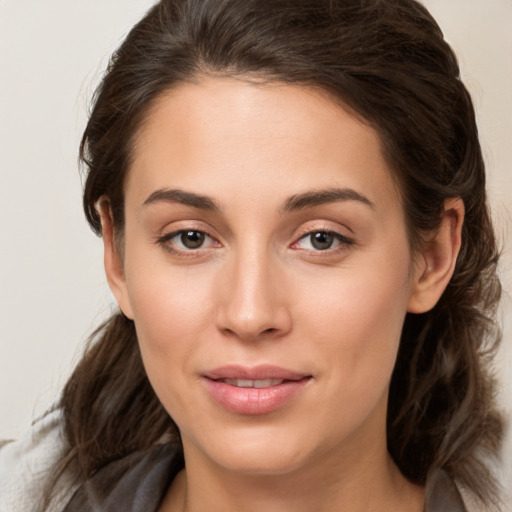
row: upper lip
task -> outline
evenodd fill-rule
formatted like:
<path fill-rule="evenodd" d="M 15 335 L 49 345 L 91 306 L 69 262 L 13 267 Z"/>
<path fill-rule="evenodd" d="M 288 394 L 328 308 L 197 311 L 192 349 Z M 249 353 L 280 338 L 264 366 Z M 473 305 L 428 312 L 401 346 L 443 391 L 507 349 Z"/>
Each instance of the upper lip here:
<path fill-rule="evenodd" d="M 306 373 L 293 371 L 288 369 L 272 365 L 260 365 L 252 367 L 247 367 L 239 365 L 227 365 L 204 372 L 203 376 L 211 380 L 228 379 L 266 380 L 267 379 L 300 380 L 312 376 Z"/>

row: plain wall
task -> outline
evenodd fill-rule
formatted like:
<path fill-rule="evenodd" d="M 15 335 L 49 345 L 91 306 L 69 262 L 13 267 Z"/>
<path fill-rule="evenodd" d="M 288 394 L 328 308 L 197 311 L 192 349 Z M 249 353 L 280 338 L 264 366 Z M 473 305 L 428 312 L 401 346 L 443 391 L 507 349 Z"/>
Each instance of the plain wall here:
<path fill-rule="evenodd" d="M 0 439 L 18 437 L 34 417 L 40 414 L 54 401 L 65 382 L 87 336 L 110 311 L 112 300 L 103 275 L 101 241 L 94 236 L 86 224 L 81 209 L 81 185 L 77 164 L 77 150 L 81 132 L 85 124 L 88 101 L 111 52 L 119 43 L 130 27 L 152 4 L 152 0 L 0 0 Z M 489 176 L 489 191 L 499 234 L 504 246 L 502 272 L 505 289 L 503 308 L 504 342 L 495 366 L 501 382 L 500 399 L 507 416 L 512 416 L 512 264 L 511 248 L 512 172 L 512 0 L 429 0 L 424 2 L 437 19 L 459 57 L 464 79 L 475 101 Z M 512 442 L 510 437 L 506 449 L 505 483 L 512 482 Z"/>

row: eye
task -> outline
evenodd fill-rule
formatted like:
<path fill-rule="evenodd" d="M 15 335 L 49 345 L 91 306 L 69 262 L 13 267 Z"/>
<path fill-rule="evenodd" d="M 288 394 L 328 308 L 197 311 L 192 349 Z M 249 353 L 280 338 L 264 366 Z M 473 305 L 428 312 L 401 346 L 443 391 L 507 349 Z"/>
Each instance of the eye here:
<path fill-rule="evenodd" d="M 174 237 L 172 237 L 177 239 L 175 243 L 179 243 L 181 245 L 185 248 L 190 249 L 197 249 L 201 247 L 205 241 L 207 235 L 203 232 L 192 230 L 188 231 L 183 231 Z"/>
<path fill-rule="evenodd" d="M 293 245 L 296 248 L 313 251 L 326 251 L 331 249 L 335 249 L 341 246 L 353 245 L 354 241 L 338 233 L 331 231 L 314 231 L 303 236 Z"/>
<path fill-rule="evenodd" d="M 214 246 L 218 243 L 213 238 L 203 231 L 191 229 L 184 229 L 166 235 L 157 240 L 160 244 L 171 250 L 180 251 L 191 251 Z"/>

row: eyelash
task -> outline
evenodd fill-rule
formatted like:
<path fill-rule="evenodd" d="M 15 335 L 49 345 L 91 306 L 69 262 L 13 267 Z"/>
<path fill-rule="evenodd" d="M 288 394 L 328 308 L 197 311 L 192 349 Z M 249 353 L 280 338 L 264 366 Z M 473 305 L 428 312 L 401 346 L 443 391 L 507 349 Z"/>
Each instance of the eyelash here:
<path fill-rule="evenodd" d="M 167 251 L 175 255 L 183 257 L 195 256 L 200 249 L 206 249 L 202 246 L 194 249 L 176 247 L 176 244 L 171 243 L 172 239 L 179 236 L 182 236 L 187 233 L 194 233 L 202 235 L 206 238 L 207 237 L 212 240 L 215 244 L 220 245 L 218 241 L 210 234 L 205 230 L 189 228 L 190 229 L 180 229 L 164 235 L 157 239 L 157 244 L 163 247 Z"/>
<path fill-rule="evenodd" d="M 295 248 L 300 242 L 309 238 L 311 245 L 313 245 L 311 236 L 319 234 L 327 235 L 337 241 L 338 245 L 334 247 L 329 247 L 325 249 L 320 249 L 316 248 L 310 249 L 304 249 L 296 248 L 299 250 L 320 257 L 325 254 L 333 255 L 346 250 L 357 243 L 354 240 L 336 231 L 328 229 L 314 229 L 306 232 L 301 235 L 296 242 L 293 243 L 291 247 Z"/>
<path fill-rule="evenodd" d="M 332 254 L 346 250 L 351 246 L 355 244 L 354 240 L 338 232 L 328 229 L 315 229 L 304 232 L 290 247 L 313 255 Z M 202 235 L 204 239 L 209 238 L 215 245 L 221 245 L 213 236 L 206 231 L 199 229 L 188 228 L 190 229 L 180 229 L 167 234 L 157 239 L 157 244 L 163 247 L 166 251 L 182 257 L 191 257 L 197 255 L 198 251 L 206 249 L 203 245 L 196 248 L 182 248 L 176 247 L 176 244 L 171 243 L 172 239 L 183 235 L 187 233 L 193 233 Z M 303 249 L 296 247 L 300 242 L 318 234 L 327 235 L 337 241 L 338 245 L 334 247 L 328 247 L 324 249 Z"/>

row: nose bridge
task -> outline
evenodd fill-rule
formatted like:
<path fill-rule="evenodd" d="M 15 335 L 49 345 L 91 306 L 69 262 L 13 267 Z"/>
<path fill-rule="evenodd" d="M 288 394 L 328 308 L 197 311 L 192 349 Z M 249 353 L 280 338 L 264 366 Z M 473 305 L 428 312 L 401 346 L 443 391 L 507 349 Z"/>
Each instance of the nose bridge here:
<path fill-rule="evenodd" d="M 242 339 L 252 339 L 265 335 L 280 336 L 290 329 L 290 315 L 282 293 L 280 292 L 279 265 L 275 255 L 267 248 L 253 244 L 249 244 L 232 253 L 226 272 L 224 283 L 225 289 L 224 298 L 219 315 L 219 326 L 223 331 L 235 334 Z"/>

